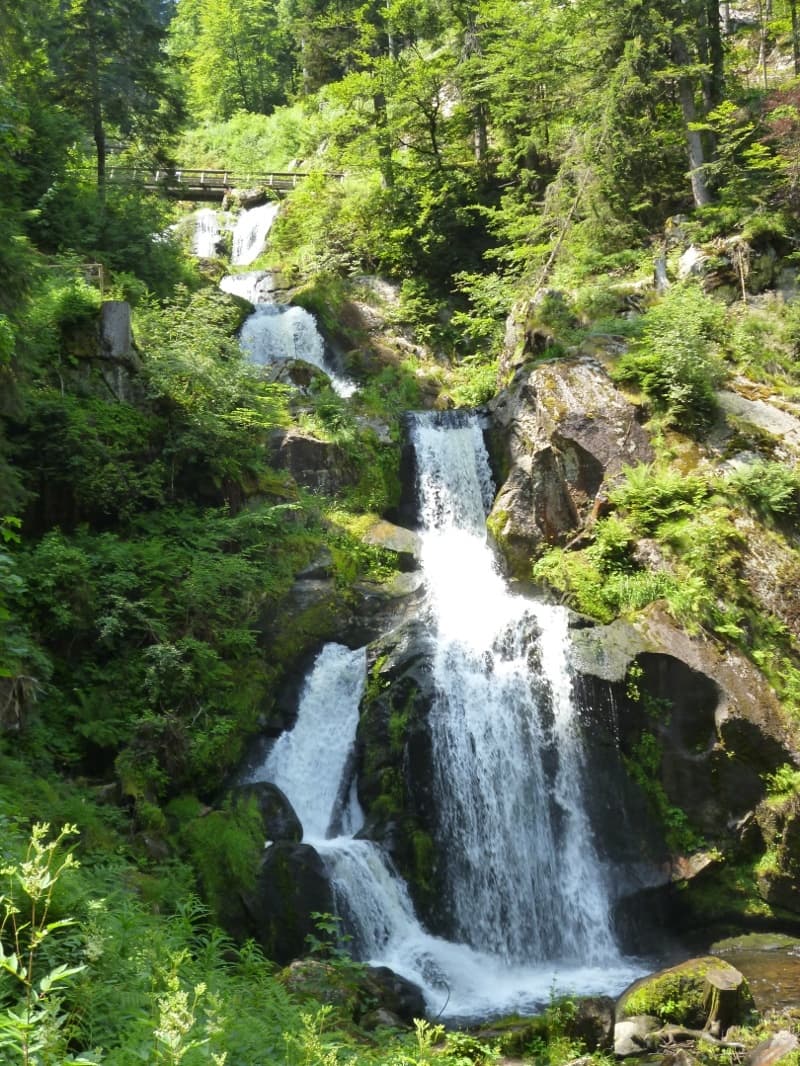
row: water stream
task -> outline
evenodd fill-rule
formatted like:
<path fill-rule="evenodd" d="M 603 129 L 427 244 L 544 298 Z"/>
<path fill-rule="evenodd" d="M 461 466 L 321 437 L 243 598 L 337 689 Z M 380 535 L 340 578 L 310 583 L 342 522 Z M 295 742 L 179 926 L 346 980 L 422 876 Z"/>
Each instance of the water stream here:
<path fill-rule="evenodd" d="M 202 259 L 212 259 L 218 255 L 218 247 L 221 235 L 221 230 L 218 212 L 210 207 L 197 210 L 194 214 L 194 232 L 192 244 L 192 251 L 195 256 Z"/>
<path fill-rule="evenodd" d="M 305 841 L 315 846 L 326 864 L 336 905 L 361 959 L 392 968 L 422 986 L 431 1014 L 464 1018 L 535 1009 L 547 1001 L 553 990 L 593 993 L 618 991 L 640 973 L 635 961 L 619 956 L 611 931 L 609 898 L 581 798 L 582 744 L 568 673 L 566 613 L 509 593 L 487 543 L 484 517 L 493 493 L 488 462 L 476 417 L 415 415 L 412 437 L 416 455 L 423 545 L 422 560 L 433 624 L 436 699 L 429 718 L 434 750 L 434 787 L 439 818 L 435 844 L 444 866 L 445 900 L 453 922 L 450 940 L 432 936 L 419 921 L 407 889 L 379 845 L 356 836 L 364 824 L 353 782 L 353 753 L 366 668 L 365 651 L 327 645 L 307 678 L 295 727 L 278 739 L 256 777 L 280 785 L 303 823 Z"/>
<path fill-rule="evenodd" d="M 268 366 L 283 360 L 300 360 L 314 366 L 325 374 L 335 392 L 342 397 L 351 397 L 357 389 L 356 383 L 335 371 L 326 355 L 325 343 L 319 332 L 314 316 L 301 307 L 273 303 L 275 283 L 271 270 L 234 272 L 222 278 L 220 284 L 222 290 L 245 299 L 254 305 L 254 310 L 242 327 L 240 341 L 243 351 L 251 363 L 258 366 Z M 270 230 L 280 208 L 277 201 L 240 211 L 233 232 L 232 265 L 249 265 L 264 251 Z M 199 258 L 212 258 L 217 255 L 221 229 L 220 214 L 212 209 L 201 209 L 194 213 L 193 252 Z"/>
<path fill-rule="evenodd" d="M 280 209 L 280 202 L 271 201 L 262 205 L 241 211 L 234 226 L 231 261 L 233 265 L 248 266 L 264 251 L 269 232 Z"/>
<path fill-rule="evenodd" d="M 325 345 L 313 315 L 299 306 L 259 303 L 243 325 L 240 334 L 240 345 L 251 363 L 260 366 L 268 366 L 283 360 L 300 360 L 314 366 L 327 376 L 335 392 L 342 397 L 351 397 L 357 388 L 354 382 L 336 373 L 326 358 Z"/>

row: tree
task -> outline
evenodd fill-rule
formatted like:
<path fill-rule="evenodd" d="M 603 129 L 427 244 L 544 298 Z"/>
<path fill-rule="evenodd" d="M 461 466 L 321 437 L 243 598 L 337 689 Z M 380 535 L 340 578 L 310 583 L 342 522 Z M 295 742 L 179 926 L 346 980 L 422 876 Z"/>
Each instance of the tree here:
<path fill-rule="evenodd" d="M 51 62 L 58 77 L 59 93 L 64 103 L 86 123 L 95 145 L 98 189 L 102 200 L 105 188 L 108 128 L 113 127 L 123 136 L 138 136 L 150 142 L 176 123 L 179 116 L 178 103 L 171 92 L 164 68 L 165 57 L 162 48 L 165 34 L 159 0 L 67 0 L 53 12 L 50 39 Z"/>
<path fill-rule="evenodd" d="M 195 113 L 206 118 L 227 119 L 239 110 L 268 114 L 285 99 L 286 88 L 292 76 L 293 60 L 287 36 L 280 24 L 276 6 L 269 0 L 180 0 L 176 16 L 171 27 L 172 49 L 183 61 L 188 77 L 190 102 Z"/>

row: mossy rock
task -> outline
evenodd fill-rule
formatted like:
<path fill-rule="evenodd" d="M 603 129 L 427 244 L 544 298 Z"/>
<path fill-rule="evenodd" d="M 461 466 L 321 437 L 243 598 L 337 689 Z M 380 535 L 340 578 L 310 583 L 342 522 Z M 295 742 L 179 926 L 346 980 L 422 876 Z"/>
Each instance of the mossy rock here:
<path fill-rule="evenodd" d="M 618 1000 L 616 1014 L 617 1021 L 640 1015 L 653 1015 L 665 1022 L 696 1029 L 703 1028 L 709 1018 L 709 981 L 723 985 L 735 991 L 735 1009 L 731 1014 L 729 1006 L 728 1024 L 745 1021 L 755 1010 L 755 1005 L 746 980 L 735 968 L 720 958 L 705 956 L 691 959 L 643 978 L 633 984 Z"/>

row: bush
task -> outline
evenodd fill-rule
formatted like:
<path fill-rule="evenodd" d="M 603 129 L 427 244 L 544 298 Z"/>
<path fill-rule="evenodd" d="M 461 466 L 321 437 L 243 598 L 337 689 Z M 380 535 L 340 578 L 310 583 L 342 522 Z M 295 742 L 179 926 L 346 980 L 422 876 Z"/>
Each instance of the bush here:
<path fill-rule="evenodd" d="M 774 461 L 761 460 L 733 472 L 727 479 L 728 486 L 736 493 L 742 496 L 761 517 L 768 520 L 783 520 L 797 518 L 800 513 L 800 467 L 790 467 L 783 463 Z"/>
<path fill-rule="evenodd" d="M 674 287 L 645 315 L 640 338 L 620 360 L 613 374 L 618 380 L 638 384 L 668 423 L 689 433 L 698 433 L 709 425 L 716 412 L 715 390 L 724 380 L 725 373 L 719 350 L 723 337 L 725 322 L 724 307 L 702 293 L 697 285 L 688 283 Z"/>

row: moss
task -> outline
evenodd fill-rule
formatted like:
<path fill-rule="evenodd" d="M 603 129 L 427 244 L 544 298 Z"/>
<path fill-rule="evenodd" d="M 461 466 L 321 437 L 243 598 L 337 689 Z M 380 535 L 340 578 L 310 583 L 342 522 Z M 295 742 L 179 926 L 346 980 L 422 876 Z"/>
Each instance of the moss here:
<path fill-rule="evenodd" d="M 225 808 L 194 819 L 185 827 L 182 836 L 195 866 L 200 873 L 206 899 L 214 914 L 224 923 L 232 899 L 238 900 L 239 893 L 253 889 L 264 842 L 264 828 L 258 805 L 254 797 L 248 796 L 232 802 Z"/>
<path fill-rule="evenodd" d="M 716 958 L 709 956 L 703 958 L 690 960 L 650 977 L 646 978 L 624 997 L 618 1007 L 618 1016 L 629 1017 L 640 1015 L 652 1015 L 660 1018 L 665 1022 L 697 1028 L 703 1027 L 706 1016 L 703 1000 L 704 978 L 709 971 L 726 965 Z"/>
<path fill-rule="evenodd" d="M 413 853 L 414 879 L 417 886 L 427 895 L 431 893 L 433 886 L 432 876 L 436 853 L 434 842 L 430 834 L 421 829 L 415 829 L 411 835 L 411 841 Z"/>

